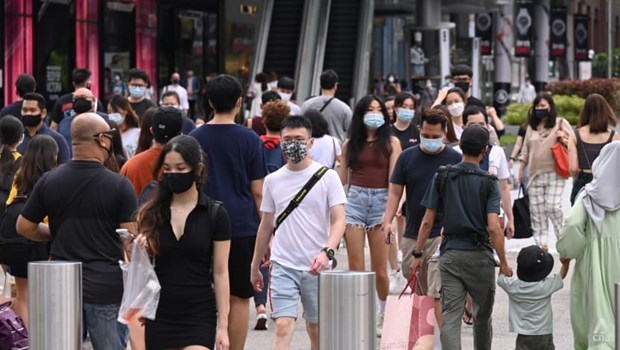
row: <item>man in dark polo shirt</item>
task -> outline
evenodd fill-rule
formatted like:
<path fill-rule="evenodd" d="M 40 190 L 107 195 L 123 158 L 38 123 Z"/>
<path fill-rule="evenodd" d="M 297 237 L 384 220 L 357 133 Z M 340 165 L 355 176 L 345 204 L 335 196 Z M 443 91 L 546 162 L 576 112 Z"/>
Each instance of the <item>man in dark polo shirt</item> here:
<path fill-rule="evenodd" d="M 474 341 L 477 350 L 492 350 L 492 326 L 491 322 L 495 293 L 495 264 L 492 252 L 493 246 L 499 256 L 501 273 L 507 276 L 512 276 L 512 270 L 507 263 L 504 250 L 504 236 L 499 224 L 500 196 L 497 178 L 487 174 L 479 168 L 479 164 L 488 149 L 489 137 L 488 130 L 478 125 L 470 125 L 464 131 L 459 145 L 463 153 L 463 161 L 453 166 L 439 169 L 420 204 L 427 208 L 421 225 L 411 270 L 415 273 L 420 269 L 424 255 L 424 245 L 434 225 L 437 211 L 443 212 L 443 226 L 445 240 L 442 244 L 439 266 L 441 275 L 442 291 L 442 309 L 441 344 L 443 349 L 461 349 L 461 320 L 464 310 L 466 293 L 472 296 L 475 323 L 474 328 Z"/>
<path fill-rule="evenodd" d="M 54 130 L 50 129 L 44 121 L 47 114 L 45 97 L 37 93 L 28 93 L 23 96 L 21 115 L 21 119 L 25 129 L 25 136 L 23 142 L 18 146 L 17 151 L 23 155 L 26 151 L 31 139 L 35 136 L 40 134 L 52 136 L 58 145 L 58 163 L 62 164 L 70 160 L 70 149 L 65 139 L 61 134 Z"/>
<path fill-rule="evenodd" d="M 18 233 L 34 241 L 51 240 L 51 259 L 82 262 L 84 327 L 88 331 L 94 350 L 126 350 L 128 331 L 127 326 L 116 322 L 123 293 L 122 274 L 118 262 L 124 258 L 123 245 L 115 230 L 120 227 L 136 233 L 132 218 L 136 205 L 136 199 L 130 182 L 125 178 L 107 169 L 103 164 L 111 156 L 112 138 L 110 126 L 95 113 L 85 113 L 75 118 L 72 124 L 73 160 L 47 173 L 39 180 L 24 207 L 16 225 Z M 41 223 L 47 215 L 50 225 Z"/>

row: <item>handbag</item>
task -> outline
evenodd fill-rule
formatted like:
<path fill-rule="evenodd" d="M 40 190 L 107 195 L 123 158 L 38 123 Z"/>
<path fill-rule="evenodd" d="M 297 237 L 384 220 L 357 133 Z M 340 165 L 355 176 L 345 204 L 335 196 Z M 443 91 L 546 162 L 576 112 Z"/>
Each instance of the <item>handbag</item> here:
<path fill-rule="evenodd" d="M 518 195 L 514 202 L 513 206 L 514 226 L 515 226 L 514 239 L 518 239 L 529 238 L 533 236 L 533 230 L 531 224 L 531 219 L 529 201 L 529 197 L 523 184 L 522 184 L 519 189 Z M 521 198 L 520 196 L 523 190 L 523 195 Z"/>
<path fill-rule="evenodd" d="M 555 161 L 555 170 L 558 175 L 564 178 L 570 177 L 569 159 L 568 150 L 561 142 L 557 141 L 551 148 L 552 154 Z M 562 132 L 562 127 L 563 119 L 558 120 L 559 125 L 558 130 Z"/>
<path fill-rule="evenodd" d="M 380 349 L 385 350 L 389 349 L 400 350 L 433 350 L 434 342 L 435 316 L 434 313 L 434 297 L 419 295 L 415 294 L 415 286 L 417 282 L 417 276 L 413 274 L 402 291 L 399 296 L 388 296 L 381 340 Z M 412 293 L 410 297 L 402 298 L 408 287 Z"/>

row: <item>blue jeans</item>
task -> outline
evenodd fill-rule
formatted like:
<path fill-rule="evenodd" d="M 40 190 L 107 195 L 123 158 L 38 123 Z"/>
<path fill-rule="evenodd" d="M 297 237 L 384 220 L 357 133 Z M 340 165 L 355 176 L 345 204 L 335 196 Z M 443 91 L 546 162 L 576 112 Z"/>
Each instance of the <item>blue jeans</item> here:
<path fill-rule="evenodd" d="M 117 320 L 120 304 L 100 305 L 83 303 L 83 318 L 84 330 L 90 335 L 90 339 L 94 350 L 125 350 L 127 345 L 129 332 L 128 326 L 120 323 Z"/>

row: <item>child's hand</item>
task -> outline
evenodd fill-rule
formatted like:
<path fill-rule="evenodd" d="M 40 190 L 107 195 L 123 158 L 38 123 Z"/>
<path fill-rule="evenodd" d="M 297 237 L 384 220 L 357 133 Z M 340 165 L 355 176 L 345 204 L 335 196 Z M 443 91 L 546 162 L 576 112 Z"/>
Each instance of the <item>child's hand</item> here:
<path fill-rule="evenodd" d="M 562 264 L 561 271 L 560 269 L 560 274 L 563 280 L 567 275 L 569 270 L 570 264 L 570 259 L 560 259 Z"/>

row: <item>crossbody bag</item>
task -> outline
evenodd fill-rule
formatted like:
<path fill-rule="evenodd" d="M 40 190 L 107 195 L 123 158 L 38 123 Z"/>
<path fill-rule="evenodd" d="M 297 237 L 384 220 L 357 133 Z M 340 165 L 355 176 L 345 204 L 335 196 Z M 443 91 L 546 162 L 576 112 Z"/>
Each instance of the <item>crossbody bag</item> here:
<path fill-rule="evenodd" d="M 274 229 L 273 235 L 285 220 L 299 205 L 309 192 L 323 176 L 327 171 L 329 167 L 323 166 L 317 170 L 301 189 L 293 198 L 282 213 L 278 215 Z"/>

